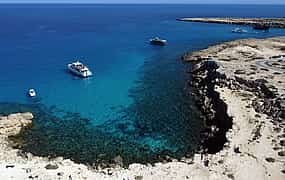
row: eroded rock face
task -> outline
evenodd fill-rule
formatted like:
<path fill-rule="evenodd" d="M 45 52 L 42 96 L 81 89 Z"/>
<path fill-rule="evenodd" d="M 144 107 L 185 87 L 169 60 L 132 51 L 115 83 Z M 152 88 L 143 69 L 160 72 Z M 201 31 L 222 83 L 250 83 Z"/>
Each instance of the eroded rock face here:
<path fill-rule="evenodd" d="M 284 76 L 284 58 L 285 56 L 283 51 L 281 51 L 285 44 L 285 37 L 274 37 L 276 38 L 260 39 L 245 39 L 228 42 L 218 45 L 210 46 L 209 48 L 183 56 L 183 61 L 194 63 L 193 72 L 196 76 L 194 79 L 199 75 L 200 80 L 195 80 L 194 84 L 201 89 L 201 86 L 208 83 L 206 79 L 206 73 L 200 73 L 204 71 L 208 73 L 208 71 L 203 62 L 208 59 L 212 59 L 216 61 L 219 66 L 218 73 L 212 73 L 212 75 L 216 76 L 217 85 L 221 87 L 227 87 L 232 90 L 244 90 L 253 93 L 256 97 L 250 106 L 254 108 L 256 112 L 268 115 L 269 118 L 273 119 L 275 124 L 284 124 L 285 114 L 285 99 Z M 205 105 L 210 103 L 206 102 Z"/>
<path fill-rule="evenodd" d="M 0 136 L 9 136 L 18 134 L 20 132 L 21 128 L 26 126 L 32 123 L 33 116 L 31 113 L 27 112 L 28 113 L 21 113 L 13 114 L 6 116 L 0 116 Z"/>
<path fill-rule="evenodd" d="M 218 82 L 217 80 L 226 78 L 225 76 L 216 71 L 219 67 L 215 61 L 207 60 L 194 65 L 192 71 L 192 80 L 191 85 L 193 88 L 194 97 L 198 107 L 204 116 L 205 122 L 207 128 L 201 133 L 202 139 L 202 145 L 203 151 L 210 153 L 215 153 L 221 150 L 226 142 L 226 133 L 232 126 L 232 119 L 227 113 L 227 105 L 220 98 L 219 94 L 215 91 L 215 87 Z"/>
<path fill-rule="evenodd" d="M 205 122 L 208 128 L 206 128 L 204 132 L 201 133 L 204 140 L 202 143 L 204 149 L 205 149 L 210 153 L 214 153 L 219 151 L 226 141 L 225 134 L 232 127 L 231 118 L 227 114 L 227 105 L 220 99 L 219 95 L 215 90 L 215 86 L 226 87 L 233 90 L 245 90 L 253 93 L 258 97 L 253 101 L 252 106 L 256 112 L 265 114 L 276 122 L 283 122 L 285 115 L 285 99 L 276 92 L 273 87 L 268 86 L 267 81 L 264 79 L 248 80 L 238 76 L 228 77 L 218 71 L 218 64 L 213 61 L 202 61 L 194 64 L 191 73 L 193 77 L 191 84 L 193 88 L 195 99 L 199 108 L 204 116 Z"/>

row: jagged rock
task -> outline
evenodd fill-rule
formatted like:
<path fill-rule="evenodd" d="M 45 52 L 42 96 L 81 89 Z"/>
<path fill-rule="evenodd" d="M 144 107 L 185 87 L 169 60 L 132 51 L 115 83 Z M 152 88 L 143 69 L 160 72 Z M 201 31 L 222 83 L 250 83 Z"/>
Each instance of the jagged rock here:
<path fill-rule="evenodd" d="M 14 165 L 6 165 L 6 168 L 14 168 L 16 166 Z"/>
<path fill-rule="evenodd" d="M 281 146 L 285 146 L 285 140 L 281 140 L 280 143 Z"/>
<path fill-rule="evenodd" d="M 26 126 L 32 123 L 32 121 L 33 115 L 30 113 L 18 113 L 14 114 L 11 114 L 7 116 L 0 116 L 0 135 L 9 136 L 11 136 L 19 133 L 22 127 Z"/>
<path fill-rule="evenodd" d="M 255 82 L 263 84 L 267 83 L 269 82 L 265 79 L 256 79 Z"/>
<path fill-rule="evenodd" d="M 204 163 L 204 164 L 207 168 L 209 165 L 209 160 L 205 160 Z"/>
<path fill-rule="evenodd" d="M 49 170 L 59 169 L 57 168 L 59 168 L 57 164 L 51 164 L 51 163 L 45 166 L 45 168 Z"/>
<path fill-rule="evenodd" d="M 227 175 L 229 178 L 234 180 L 234 175 L 232 173 Z"/>
<path fill-rule="evenodd" d="M 285 156 L 285 151 L 281 151 L 277 153 L 279 154 L 277 155 L 281 156 Z"/>
<path fill-rule="evenodd" d="M 275 159 L 270 157 L 264 159 L 268 162 L 272 162 L 271 163 L 275 162 Z"/>
<path fill-rule="evenodd" d="M 26 113 L 22 113 L 20 114 L 23 119 L 30 120 L 34 118 L 33 114 L 28 112 Z"/>
<path fill-rule="evenodd" d="M 240 77 L 235 76 L 235 80 L 240 84 L 245 86 L 246 87 L 251 89 L 258 93 L 259 96 L 267 98 L 275 98 L 276 96 L 265 84 L 266 81 L 262 80 L 263 79 L 251 80 L 246 80 Z"/>
<path fill-rule="evenodd" d="M 58 172 L 57 175 L 59 176 L 63 176 L 65 174 L 62 172 Z"/>
<path fill-rule="evenodd" d="M 276 147 L 278 146 L 272 148 L 274 149 L 272 150 L 277 151 L 281 149 L 281 147 Z"/>
<path fill-rule="evenodd" d="M 26 171 L 26 173 L 31 173 L 31 169 L 29 168 L 27 168 Z"/>
<path fill-rule="evenodd" d="M 143 180 L 143 176 L 135 176 L 135 180 Z"/>
<path fill-rule="evenodd" d="M 275 127 L 272 129 L 278 133 L 281 132 L 281 128 L 279 127 Z M 281 142 L 280 141 L 280 143 L 281 143 Z"/>
<path fill-rule="evenodd" d="M 238 148 L 240 147 L 235 147 L 234 150 L 235 153 L 241 153 L 240 149 Z"/>
<path fill-rule="evenodd" d="M 267 71 L 269 71 L 269 69 L 265 68 L 260 68 L 260 70 Z"/>
<path fill-rule="evenodd" d="M 214 61 L 203 61 L 203 62 L 195 64 L 192 69 L 191 73 L 194 74 L 198 74 L 207 70 L 208 71 L 213 71 L 219 68 L 218 64 Z"/>
<path fill-rule="evenodd" d="M 237 70 L 233 73 L 236 74 L 244 74 L 247 73 L 243 70 Z"/>
<path fill-rule="evenodd" d="M 208 60 L 195 65 L 192 69 L 192 84 L 195 101 L 199 109 L 203 115 L 202 119 L 204 119 L 205 123 L 208 127 L 201 133 L 202 143 L 203 148 L 208 150 L 206 152 L 213 153 L 217 152 L 222 149 L 226 140 L 225 134 L 230 127 L 231 129 L 231 124 L 232 120 L 227 114 L 226 108 L 227 108 L 226 104 L 220 99 L 219 95 L 215 90 L 215 85 L 223 81 L 228 82 L 225 75 L 220 73 L 216 71 L 219 67 L 216 61 Z"/>

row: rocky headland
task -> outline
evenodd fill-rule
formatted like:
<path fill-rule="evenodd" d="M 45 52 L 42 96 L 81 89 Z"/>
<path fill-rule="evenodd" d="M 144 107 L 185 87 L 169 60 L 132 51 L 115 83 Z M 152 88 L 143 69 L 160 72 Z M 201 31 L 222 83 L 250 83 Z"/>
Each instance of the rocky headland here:
<path fill-rule="evenodd" d="M 197 99 L 198 105 L 202 111 L 206 116 L 205 121 L 208 126 L 208 130 L 204 134 L 205 140 L 203 143 L 204 149 L 209 153 L 214 154 L 209 162 L 210 164 L 220 162 L 219 158 L 224 157 L 222 160 L 222 165 L 214 165 L 216 170 L 221 167 L 232 172 L 227 176 L 233 179 L 284 179 L 285 175 L 284 164 L 285 160 L 284 156 L 285 124 L 285 80 L 284 76 L 285 72 L 285 37 L 276 37 L 267 39 L 250 39 L 238 40 L 213 46 L 201 51 L 188 54 L 182 57 L 184 61 L 193 63 L 193 68 L 191 72 L 193 79 L 190 83 L 194 90 L 193 92 Z M 224 143 L 223 135 L 226 135 L 228 142 Z M 223 151 L 216 148 L 223 146 Z"/>
<path fill-rule="evenodd" d="M 209 23 L 226 24 L 246 25 L 254 26 L 257 25 L 268 25 L 269 27 L 276 28 L 285 28 L 285 18 L 179 18 L 178 21 L 195 22 Z"/>
<path fill-rule="evenodd" d="M 213 46 L 197 52 L 186 54 L 182 57 L 183 61 L 192 63 L 192 67 L 189 73 L 191 92 L 196 98 L 197 105 L 201 111 L 207 128 L 200 134 L 203 138 L 201 151 L 192 157 L 186 157 L 179 160 L 170 158 L 165 161 L 153 165 L 131 164 L 126 170 L 121 167 L 121 158 L 117 157 L 117 166 L 112 168 L 92 168 L 82 164 L 77 164 L 70 160 L 59 157 L 54 159 L 33 156 L 32 154 L 21 152 L 13 141 L 13 136 L 19 133 L 20 129 L 32 125 L 33 114 L 27 113 L 14 114 L 0 117 L 0 179 L 95 179 L 144 180 L 153 179 L 157 180 L 162 179 L 221 180 L 246 180 L 250 179 L 267 180 L 283 180 L 285 176 L 285 120 L 285 94 L 285 77 L 285 36 L 266 39 L 248 39 L 229 42 Z"/>

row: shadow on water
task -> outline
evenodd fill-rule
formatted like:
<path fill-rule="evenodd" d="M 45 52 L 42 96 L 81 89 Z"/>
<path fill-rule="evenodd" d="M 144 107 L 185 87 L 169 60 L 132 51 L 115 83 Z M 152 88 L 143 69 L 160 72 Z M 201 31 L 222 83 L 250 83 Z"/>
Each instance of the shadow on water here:
<path fill-rule="evenodd" d="M 79 113 L 64 112 L 58 109 L 54 106 L 48 108 L 44 105 L 40 104 L 35 104 L 25 105 L 14 103 L 4 103 L 0 104 L 0 111 L 3 115 L 15 112 L 32 112 L 35 116 L 32 127 L 24 130 L 17 136 L 10 138 L 15 141 L 21 142 L 20 147 L 25 152 L 30 152 L 35 155 L 53 157 L 62 156 L 65 158 L 69 158 L 77 162 L 93 165 L 103 165 L 108 166 L 114 163 L 114 158 L 120 155 L 125 166 L 135 162 L 142 163 L 151 163 L 163 160 L 167 156 L 178 158 L 191 154 L 196 148 L 200 140 L 199 133 L 203 127 L 203 123 L 199 118 L 198 112 L 193 104 L 184 70 L 186 68 L 179 61 L 172 58 L 162 57 L 158 57 L 146 62 L 141 69 L 139 80 L 137 80 L 134 87 L 130 89 L 129 96 L 133 99 L 133 103 L 127 108 L 114 108 L 118 115 L 118 119 L 111 119 L 99 126 L 95 126 L 87 119 L 81 118 Z M 55 116 L 55 114 L 61 114 L 61 116 Z"/>

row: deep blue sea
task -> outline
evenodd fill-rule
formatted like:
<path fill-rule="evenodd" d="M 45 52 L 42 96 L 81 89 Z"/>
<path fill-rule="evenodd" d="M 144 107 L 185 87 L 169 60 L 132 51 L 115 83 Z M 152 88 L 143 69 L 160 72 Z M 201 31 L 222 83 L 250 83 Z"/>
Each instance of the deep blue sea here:
<path fill-rule="evenodd" d="M 201 49 L 213 44 L 234 39 L 251 37 L 262 38 L 274 36 L 285 35 L 285 29 L 272 29 L 268 32 L 255 31 L 248 27 L 244 27 L 249 33 L 241 34 L 230 33 L 232 29 L 241 26 L 230 25 L 180 22 L 175 18 L 186 17 L 285 17 L 285 6 L 263 5 L 108 5 L 100 4 L 96 5 L 62 4 L 0 4 L 0 59 L 1 63 L 0 78 L 0 114 L 19 111 L 32 111 L 36 116 L 33 127 L 23 133 L 22 138 L 24 143 L 23 150 L 31 152 L 37 155 L 50 156 L 63 156 L 81 162 L 95 163 L 102 159 L 107 162 L 117 155 L 121 155 L 126 163 L 137 162 L 146 162 L 159 159 L 159 155 L 170 155 L 178 158 L 192 152 L 196 147 L 199 141 L 199 133 L 203 128 L 203 124 L 193 103 L 187 83 L 189 76 L 186 72 L 189 66 L 181 63 L 180 58 L 185 52 Z M 81 79 L 70 74 L 66 69 L 66 65 L 75 60 L 79 60 L 85 63 L 94 73 L 93 77 L 86 79 Z M 169 43 L 166 47 L 157 47 L 149 45 L 148 40 L 156 36 L 167 39 Z M 36 99 L 28 98 L 26 93 L 29 88 L 34 88 L 38 95 Z"/>

